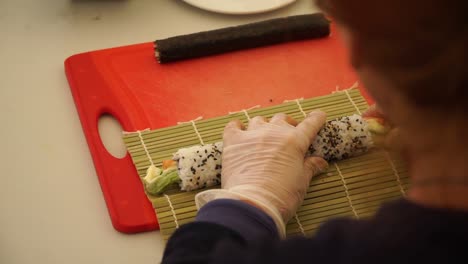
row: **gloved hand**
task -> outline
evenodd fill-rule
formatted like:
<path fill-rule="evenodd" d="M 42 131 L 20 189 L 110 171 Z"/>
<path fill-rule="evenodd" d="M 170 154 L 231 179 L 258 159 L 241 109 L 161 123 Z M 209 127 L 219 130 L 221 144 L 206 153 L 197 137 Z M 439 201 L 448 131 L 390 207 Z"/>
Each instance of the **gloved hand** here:
<path fill-rule="evenodd" d="M 250 120 L 247 131 L 240 121 L 232 121 L 226 126 L 223 139 L 224 143 L 222 161 L 222 189 L 205 191 L 198 194 L 195 199 L 198 209 L 211 200 L 222 198 L 242 200 L 261 209 L 269 215 L 276 223 L 280 236 L 285 237 L 285 225 L 295 213 L 302 202 L 312 176 L 324 171 L 328 166 L 327 162 L 319 157 L 305 157 L 308 148 L 326 120 L 326 114 L 320 111 L 316 111 L 309 114 L 307 118 L 299 124 L 294 120 L 285 114 L 277 114 L 268 123 L 263 117 L 256 117 Z"/>
<path fill-rule="evenodd" d="M 370 125 L 370 129 L 372 133 L 372 138 L 375 145 L 382 148 L 392 151 L 396 151 L 399 152 L 403 151 L 404 147 L 403 141 L 399 127 L 394 127 L 388 120 L 384 113 L 380 109 L 377 105 L 374 104 L 368 108 L 368 110 L 363 113 L 362 116 L 367 119 Z M 378 123 L 377 129 L 373 129 L 375 126 L 370 122 L 374 122 Z"/>

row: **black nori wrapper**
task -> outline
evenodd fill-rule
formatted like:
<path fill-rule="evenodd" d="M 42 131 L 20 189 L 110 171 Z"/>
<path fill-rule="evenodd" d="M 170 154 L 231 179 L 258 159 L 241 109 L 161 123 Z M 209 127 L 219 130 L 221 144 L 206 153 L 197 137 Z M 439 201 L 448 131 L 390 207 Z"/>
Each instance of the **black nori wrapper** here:
<path fill-rule="evenodd" d="M 155 55 L 160 63 L 165 63 L 217 54 L 238 50 L 251 48 L 293 41 L 324 37 L 330 35 L 330 23 L 322 13 L 313 14 L 300 15 L 268 20 L 244 25 L 173 37 L 166 39 L 155 41 Z"/>

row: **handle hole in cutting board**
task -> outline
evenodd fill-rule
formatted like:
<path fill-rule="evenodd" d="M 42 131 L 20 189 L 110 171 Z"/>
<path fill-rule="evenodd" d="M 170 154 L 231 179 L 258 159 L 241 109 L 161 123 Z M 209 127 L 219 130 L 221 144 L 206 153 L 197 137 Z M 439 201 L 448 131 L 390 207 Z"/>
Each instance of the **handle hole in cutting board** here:
<path fill-rule="evenodd" d="M 121 159 L 125 157 L 127 152 L 122 136 L 122 128 L 120 124 L 116 118 L 109 114 L 104 114 L 99 117 L 98 124 L 98 129 L 101 140 L 107 151 L 113 156 L 117 158 Z"/>

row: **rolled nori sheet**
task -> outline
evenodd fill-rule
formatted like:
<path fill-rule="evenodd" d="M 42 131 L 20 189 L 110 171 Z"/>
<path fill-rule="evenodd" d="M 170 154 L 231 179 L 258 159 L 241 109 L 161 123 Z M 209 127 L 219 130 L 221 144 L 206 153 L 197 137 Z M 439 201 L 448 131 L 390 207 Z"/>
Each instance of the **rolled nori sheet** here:
<path fill-rule="evenodd" d="M 330 35 L 330 23 L 321 12 L 314 14 L 300 15 L 274 19 L 243 25 L 179 36 L 169 38 L 155 41 L 155 55 L 160 63 L 167 63 L 187 59 L 213 55 L 232 51 L 282 43 L 286 42 L 324 37 Z"/>

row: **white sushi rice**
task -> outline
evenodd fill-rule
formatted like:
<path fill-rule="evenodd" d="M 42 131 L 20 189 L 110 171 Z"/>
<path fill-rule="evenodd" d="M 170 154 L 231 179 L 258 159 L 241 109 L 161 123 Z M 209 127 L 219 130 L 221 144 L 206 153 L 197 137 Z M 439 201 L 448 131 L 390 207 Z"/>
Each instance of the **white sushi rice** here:
<path fill-rule="evenodd" d="M 178 173 L 181 180 L 180 186 L 182 190 L 189 191 L 216 185 L 221 183 L 221 172 L 222 164 L 221 160 L 222 148 L 222 142 L 211 144 L 200 146 L 195 146 L 178 150 L 174 156 L 173 159 L 178 162 Z"/>
<path fill-rule="evenodd" d="M 353 115 L 351 116 L 343 117 L 326 123 L 324 127 L 321 129 L 314 142 L 311 146 L 309 150 L 310 155 L 323 157 L 327 161 L 345 159 L 349 157 L 358 155 L 366 152 L 373 146 L 371 133 L 370 133 L 367 122 L 359 115 Z"/>
<path fill-rule="evenodd" d="M 339 160 L 365 153 L 373 146 L 371 135 L 369 131 L 367 122 L 359 115 L 351 115 L 353 116 L 343 117 L 326 123 L 317 136 L 314 142 L 309 149 L 308 155 L 319 156 L 328 161 Z M 180 186 L 182 190 L 189 191 L 216 185 L 221 183 L 222 156 L 223 142 L 218 143 L 194 146 L 178 150 L 172 159 L 178 162 L 178 173 L 181 180 Z"/>

